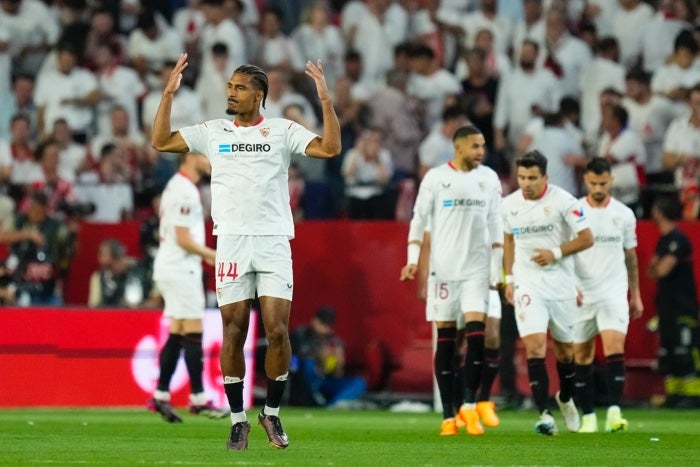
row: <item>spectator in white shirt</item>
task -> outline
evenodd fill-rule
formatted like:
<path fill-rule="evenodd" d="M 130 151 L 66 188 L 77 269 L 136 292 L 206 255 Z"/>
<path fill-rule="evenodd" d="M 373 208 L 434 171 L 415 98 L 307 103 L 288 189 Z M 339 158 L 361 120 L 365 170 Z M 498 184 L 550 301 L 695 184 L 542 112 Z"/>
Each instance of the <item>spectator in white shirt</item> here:
<path fill-rule="evenodd" d="M 313 131 L 318 124 L 318 120 L 310 103 L 304 96 L 298 93 L 290 86 L 288 73 L 282 70 L 272 69 L 267 71 L 268 79 L 268 91 L 265 105 L 261 112 L 266 118 L 282 118 L 285 108 L 291 104 L 297 104 L 302 107 L 304 116 L 307 122 L 312 126 L 308 129 Z"/>
<path fill-rule="evenodd" d="M 188 53 L 188 57 L 193 57 L 197 55 L 199 46 L 199 42 L 201 39 L 201 32 L 206 20 L 204 15 L 199 7 L 199 0 L 188 0 L 185 6 L 175 11 L 173 18 L 173 26 L 178 35 L 183 39 L 186 53 Z"/>
<path fill-rule="evenodd" d="M 429 169 L 448 162 L 454 157 L 454 149 L 453 136 L 455 131 L 459 128 L 469 123 L 466 111 L 458 105 L 449 106 L 443 111 L 441 123 L 434 126 L 426 137 L 421 143 L 418 150 L 419 161 L 418 176 L 419 182 L 425 175 Z"/>
<path fill-rule="evenodd" d="M 527 38 L 538 43 L 541 50 L 545 50 L 546 42 L 546 28 L 544 16 L 543 0 L 523 0 L 524 15 L 523 19 L 517 22 L 514 29 L 512 44 L 513 56 L 514 61 L 518 61 L 522 42 Z"/>
<path fill-rule="evenodd" d="M 535 116 L 539 115 L 543 112 L 552 112 L 557 110 L 561 95 L 559 83 L 555 76 L 548 70 L 537 67 L 536 62 L 539 51 L 539 47 L 535 41 L 525 40 L 522 45 L 519 66 L 511 73 L 502 79 L 499 88 L 494 117 L 494 147 L 498 150 L 505 150 L 508 144 L 511 148 L 515 148 L 528 122 Z"/>
<path fill-rule="evenodd" d="M 146 10 L 139 16 L 136 28 L 129 35 L 127 48 L 130 61 L 143 80 L 152 88 L 157 88 L 159 81 L 159 73 L 165 61 L 175 61 L 183 49 L 182 40 L 175 31 L 159 25 L 152 11 Z"/>
<path fill-rule="evenodd" d="M 59 150 L 58 167 L 58 175 L 63 179 L 71 183 L 75 183 L 77 177 L 80 173 L 90 169 L 87 148 L 82 144 L 76 143 L 73 139 L 72 131 L 64 119 L 59 119 L 54 122 L 52 136 L 57 145 Z"/>
<path fill-rule="evenodd" d="M 494 49 L 493 38 L 493 33 L 488 29 L 482 29 L 476 33 L 475 44 L 475 48 L 483 50 L 485 55 L 485 65 L 489 75 L 497 79 L 510 73 L 512 65 L 507 55 Z M 463 80 L 469 77 L 470 72 L 464 53 L 456 63 L 455 74 L 459 80 Z"/>
<path fill-rule="evenodd" d="M 661 0 L 658 5 L 657 12 L 647 26 L 644 34 L 642 46 L 642 54 L 644 71 L 651 73 L 663 66 L 669 56 L 673 54 L 673 48 L 674 40 L 683 29 L 689 29 L 696 15 L 694 2 L 683 0 Z"/>
<path fill-rule="evenodd" d="M 684 219 L 696 219 L 698 215 L 694 208 L 698 205 L 698 199 L 700 191 L 700 85 L 696 85 L 689 91 L 688 102 L 690 109 L 690 114 L 683 114 L 672 122 L 664 138 L 663 151 L 663 165 L 666 169 L 675 171 L 675 180 L 676 186 L 681 192 L 681 196 L 684 206 Z"/>
<path fill-rule="evenodd" d="M 640 0 L 618 0 L 619 7 L 614 15 L 613 22 L 613 34 L 619 42 L 621 50 L 621 63 L 629 70 L 640 61 L 641 57 L 643 37 L 647 33 L 646 28 L 653 16 L 654 12 L 650 5 Z"/>
<path fill-rule="evenodd" d="M 0 25 L 8 40 L 8 50 L 15 63 L 13 73 L 24 73 L 36 76 L 49 50 L 58 40 L 60 33 L 60 28 L 58 23 L 44 3 L 38 0 L 3 0 L 0 4 Z"/>
<path fill-rule="evenodd" d="M 44 135 L 50 133 L 54 123 L 58 118 L 63 118 L 67 121 L 77 141 L 85 142 L 92 130 L 94 122 L 93 113 L 93 108 L 101 98 L 96 77 L 92 72 L 77 67 L 77 53 L 72 46 L 66 43 L 60 45 L 57 49 L 58 63 L 58 70 L 49 70 L 39 79 L 34 97 L 38 110 L 38 123 L 40 134 Z"/>
<path fill-rule="evenodd" d="M 482 0 L 480 9 L 471 13 L 466 14 L 462 20 L 461 24 L 464 34 L 464 47 L 470 48 L 476 46 L 475 41 L 476 33 L 483 29 L 489 29 L 493 33 L 494 39 L 494 49 L 501 53 L 507 53 L 511 38 L 511 30 L 512 26 L 509 19 L 506 17 L 498 15 L 497 8 L 498 0 Z"/>
<path fill-rule="evenodd" d="M 613 180 L 612 190 L 613 196 L 631 208 L 640 218 L 639 203 L 640 192 L 645 184 L 645 174 L 646 152 L 642 141 L 639 135 L 629 127 L 629 116 L 627 111 L 621 104 L 613 104 L 602 107 L 602 121 L 601 125 L 604 131 L 597 155 L 605 158 L 611 163 Z"/>
<path fill-rule="evenodd" d="M 571 35 L 567 30 L 565 14 L 559 9 L 551 8 L 546 15 L 546 55 L 544 66 L 549 67 L 560 80 L 561 92 L 563 96 L 569 96 L 578 97 L 579 93 L 580 77 L 592 58 L 590 49 L 583 41 Z"/>
<path fill-rule="evenodd" d="M 226 44 L 228 50 L 229 58 L 228 67 L 231 72 L 239 66 L 246 63 L 248 58 L 248 42 L 242 28 L 232 19 L 228 16 L 224 0 L 201 0 L 201 9 L 205 16 L 206 21 L 201 34 L 200 49 L 203 57 L 211 53 L 212 46 L 218 42 Z"/>
<path fill-rule="evenodd" d="M 618 2 L 615 0 L 587 0 L 584 10 L 584 16 L 588 21 L 592 21 L 596 28 L 600 37 L 605 37 L 613 34 L 613 24 L 616 12 L 619 8 Z"/>
<path fill-rule="evenodd" d="M 674 45 L 674 52 L 671 61 L 657 70 L 652 77 L 651 86 L 652 92 L 659 94 L 668 98 L 673 101 L 681 108 L 685 106 L 686 99 L 688 90 L 695 86 L 700 80 L 700 69 L 694 66 L 695 59 L 699 49 L 698 45 L 693 35 L 690 31 L 682 31 L 676 38 Z"/>
<path fill-rule="evenodd" d="M 622 102 L 629 114 L 629 126 L 641 137 L 647 155 L 646 166 L 646 174 L 647 184 L 646 189 L 642 194 L 643 217 L 648 218 L 651 213 L 651 207 L 656 196 L 672 191 L 674 188 L 673 171 L 663 169 L 663 144 L 664 136 L 674 118 L 678 116 L 677 108 L 666 98 L 652 93 L 650 87 L 650 74 L 643 71 L 639 68 L 635 68 L 626 75 L 626 96 Z"/>
<path fill-rule="evenodd" d="M 386 13 L 391 3 L 386 0 L 366 0 L 366 9 L 355 29 L 352 37 L 349 41 L 351 48 L 359 52 L 362 60 L 362 72 L 361 81 L 375 89 L 384 84 L 386 72 L 393 67 L 393 49 L 394 45 L 385 27 L 387 20 Z"/>
<path fill-rule="evenodd" d="M 226 114 L 225 103 L 227 99 L 227 84 L 231 75 L 231 71 L 228 67 L 228 60 L 229 56 L 226 44 L 219 42 L 213 45 L 210 53 L 203 60 L 201 69 L 195 85 L 195 91 L 200 98 L 202 103 L 202 108 L 204 115 L 207 120 L 217 118 L 229 118 Z"/>
<path fill-rule="evenodd" d="M 291 72 L 303 72 L 305 65 L 305 61 L 299 51 L 295 42 L 289 37 L 282 32 L 282 15 L 280 11 L 270 8 L 262 12 L 259 28 L 259 36 L 257 42 L 253 62 L 265 69 L 275 68 Z M 312 59 L 315 57 L 309 57 L 306 59 Z"/>
<path fill-rule="evenodd" d="M 33 100 L 33 95 L 35 87 L 35 82 L 32 76 L 28 75 L 18 75 L 13 79 L 12 90 L 9 95 L 1 96 L 2 104 L 0 107 L 0 139 L 9 140 L 10 136 L 10 125 L 13 117 L 19 113 L 29 118 L 32 139 L 37 139 L 37 110 Z"/>
<path fill-rule="evenodd" d="M 604 89 L 611 88 L 623 93 L 625 89 L 625 68 L 619 64 L 619 47 L 616 39 L 612 37 L 606 37 L 599 41 L 596 48 L 596 56 L 588 65 L 583 73 L 579 76 L 580 81 L 582 116 L 582 126 L 585 133 L 593 135 L 597 133 L 600 126 L 601 117 L 599 100 L 600 94 Z"/>

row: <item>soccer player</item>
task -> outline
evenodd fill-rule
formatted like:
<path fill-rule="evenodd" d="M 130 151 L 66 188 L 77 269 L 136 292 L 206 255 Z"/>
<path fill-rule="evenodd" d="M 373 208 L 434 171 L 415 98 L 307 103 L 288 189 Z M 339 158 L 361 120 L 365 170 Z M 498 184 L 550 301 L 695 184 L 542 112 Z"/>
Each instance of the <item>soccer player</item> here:
<path fill-rule="evenodd" d="M 402 281 L 414 279 L 418 270 L 418 261 L 426 229 L 430 224 L 431 232 L 430 266 L 434 274 L 429 281 L 427 319 L 435 322 L 437 331 L 437 344 L 434 367 L 443 408 L 441 435 L 457 435 L 453 403 L 453 358 L 455 350 L 456 325 L 459 315 L 463 313 L 465 324 L 465 333 L 468 347 L 466 356 L 464 402 L 459 411 L 466 424 L 466 432 L 474 436 L 485 433 L 476 408 L 476 393 L 480 382 L 484 357 L 484 335 L 492 256 L 498 256 L 496 262 L 500 264 L 502 255 L 502 229 L 499 212 L 500 200 L 500 183 L 494 171 L 480 165 L 485 153 L 485 139 L 480 130 L 473 126 L 463 126 L 455 132 L 453 138 L 455 154 L 453 160 L 429 170 L 421 182 L 408 237 L 408 259 L 399 276 Z"/>
<path fill-rule="evenodd" d="M 621 415 L 620 407 L 625 381 L 624 350 L 626 333 L 630 318 L 640 318 L 643 308 L 640 292 L 636 249 L 636 219 L 632 210 L 610 195 L 611 186 L 613 182 L 610 163 L 605 158 L 595 158 L 588 163 L 584 177 L 589 194 L 579 200 L 584 206 L 595 241 L 594 246 L 575 255 L 578 288 L 582 296 L 582 306 L 576 317 L 574 329 L 574 352 L 576 379 L 576 391 L 583 415 L 579 433 L 591 433 L 599 431 L 594 406 L 593 363 L 595 355 L 595 336 L 600 333 L 606 363 L 606 376 L 609 399 L 605 428 L 606 432 L 626 430 L 629 423 Z M 627 296 L 629 290 L 629 303 Z"/>
<path fill-rule="evenodd" d="M 160 373 L 157 387 L 148 403 L 149 409 L 160 414 L 169 423 L 183 422 L 171 405 L 169 387 L 182 349 L 190 381 L 191 391 L 189 405 L 189 413 L 206 415 L 212 418 L 222 418 L 229 414 L 228 410 L 217 409 L 205 394 L 202 381 L 203 363 L 202 337 L 205 300 L 202 278 L 202 260 L 211 265 L 215 263 L 215 251 L 205 245 L 204 217 L 202 204 L 197 184 L 202 177 L 210 174 L 210 165 L 206 157 L 199 154 L 183 153 L 180 157 L 180 169 L 167 184 L 161 198 L 159 232 L 160 245 L 154 261 L 153 279 L 165 302 L 164 315 L 170 318 L 170 335 L 160 352 Z"/>
<path fill-rule="evenodd" d="M 574 318 L 577 309 L 574 270 L 571 256 L 592 246 L 594 241 L 584 209 L 579 201 L 559 187 L 548 184 L 546 157 L 535 149 L 516 159 L 518 189 L 502 201 L 505 236 L 504 244 L 505 298 L 514 306 L 518 330 L 525 347 L 530 385 L 535 404 L 541 416 L 535 427 L 539 434 L 552 435 L 558 431 L 549 406 L 549 380 L 545 363 L 548 327 L 551 331 L 561 390 L 555 396 L 569 431 L 578 431 L 580 423 L 579 415 L 572 398 L 574 386 L 573 335 Z"/>
<path fill-rule="evenodd" d="M 330 158 L 341 151 L 340 128 L 327 87 L 321 63 L 307 62 L 305 71 L 315 82 L 323 113 L 323 137 L 289 120 L 277 118 L 266 119 L 261 115 L 260 106 L 264 108 L 268 87 L 268 77 L 262 69 L 253 65 L 242 65 L 234 71 L 228 83 L 228 114 L 235 116 L 233 120 L 217 119 L 171 132 L 170 113 L 173 96 L 179 87 L 183 71 L 187 65 L 187 54 L 181 54 L 167 83 L 154 123 L 152 144 L 158 151 L 177 152 L 198 152 L 206 155 L 211 164 L 212 211 L 214 234 L 218 236 L 215 268 L 217 295 L 223 323 L 223 341 L 221 353 L 221 366 L 227 398 L 231 408 L 232 425 L 227 444 L 229 450 L 247 450 L 250 426 L 243 408 L 243 378 L 246 371 L 243 348 L 248 329 L 251 303 L 257 292 L 261 306 L 261 315 L 269 344 L 265 359 L 267 386 L 266 402 L 257 419 L 274 448 L 286 448 L 289 442 L 279 417 L 280 403 L 287 380 L 291 351 L 288 328 L 293 286 L 290 240 L 294 234 L 287 179 L 291 155 Z"/>

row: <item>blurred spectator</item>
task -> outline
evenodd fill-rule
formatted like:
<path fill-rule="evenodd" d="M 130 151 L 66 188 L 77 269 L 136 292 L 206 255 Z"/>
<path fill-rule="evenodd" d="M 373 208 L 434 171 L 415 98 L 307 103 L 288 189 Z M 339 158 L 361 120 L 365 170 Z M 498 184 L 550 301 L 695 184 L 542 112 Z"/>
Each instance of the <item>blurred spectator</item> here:
<path fill-rule="evenodd" d="M 108 134 L 111 128 L 110 120 L 112 110 L 118 106 L 124 108 L 128 114 L 129 128 L 129 133 L 135 133 L 138 129 L 138 108 L 139 100 L 143 98 L 147 92 L 147 88 L 133 68 L 120 65 L 121 45 L 115 42 L 102 43 L 95 46 L 94 57 L 96 68 L 96 74 L 101 95 L 101 99 L 97 106 L 97 128 L 98 134 Z"/>
<path fill-rule="evenodd" d="M 60 305 L 62 301 L 61 282 L 65 276 L 74 248 L 73 241 L 74 237 L 66 225 L 49 214 L 49 197 L 43 192 L 38 191 L 31 194 L 26 212 L 17 215 L 13 226 L 0 233 L 0 243 L 10 244 L 10 253 L 6 266 L 14 274 L 17 290 L 17 304 L 21 306 L 38 305 Z"/>
<path fill-rule="evenodd" d="M 127 256 L 125 247 L 122 242 L 114 238 L 109 238 L 99 244 L 97 256 L 99 269 L 92 274 L 90 278 L 88 306 L 93 307 L 104 307 L 151 308 L 161 306 L 162 301 L 150 278 L 146 277 L 145 271 L 136 260 Z"/>
<path fill-rule="evenodd" d="M 161 26 L 157 21 L 153 12 L 147 10 L 139 15 L 136 27 L 129 35 L 127 49 L 129 59 L 143 81 L 151 88 L 157 88 L 160 82 L 158 78 L 160 71 L 166 62 L 175 61 L 183 50 L 182 40 L 175 31 Z"/>
<path fill-rule="evenodd" d="M 531 40 L 538 43 L 540 50 L 545 50 L 546 43 L 545 34 L 546 28 L 544 15 L 543 0 L 523 0 L 524 18 L 515 24 L 511 46 L 514 53 L 514 61 L 519 61 L 519 56 L 522 42 L 527 39 Z M 477 125 L 478 128 L 483 129 Z"/>
<path fill-rule="evenodd" d="M 227 68 L 231 74 L 240 65 L 247 63 L 248 57 L 248 47 L 250 47 L 242 29 L 235 21 L 228 16 L 226 9 L 224 0 L 200 0 L 201 10 L 204 14 L 206 22 L 202 29 L 201 35 L 200 46 L 203 62 L 207 55 L 211 53 L 212 48 L 215 43 L 225 43 L 229 55 Z"/>
<path fill-rule="evenodd" d="M 406 89 L 407 94 L 421 100 L 425 104 L 426 110 L 424 127 L 429 129 L 439 122 L 447 98 L 459 94 L 461 86 L 454 74 L 439 66 L 435 59 L 435 54 L 430 47 L 423 45 L 417 45 L 410 51 L 411 63 L 411 71 Z"/>
<path fill-rule="evenodd" d="M 698 310 L 697 283 L 694 274 L 692 244 L 688 236 L 676 226 L 680 216 L 680 208 L 676 196 L 668 196 L 657 199 L 652 209 L 652 217 L 661 233 L 648 269 L 648 276 L 657 282 L 656 302 L 660 343 L 658 351 L 658 367 L 665 376 L 666 407 L 677 408 L 700 408 L 700 382 L 696 370 L 698 350 Z"/>
<path fill-rule="evenodd" d="M 59 151 L 58 162 L 58 173 L 61 179 L 62 179 L 74 184 L 79 174 L 90 169 L 90 162 L 88 159 L 87 148 L 82 144 L 76 143 L 73 139 L 73 134 L 65 119 L 59 119 L 54 122 L 52 134 L 51 136 L 58 146 Z"/>
<path fill-rule="evenodd" d="M 327 160 L 309 157 L 303 157 L 296 160 L 296 164 L 306 180 L 313 181 L 324 182 L 325 178 L 326 166 Z M 297 103 L 291 103 L 283 109 L 282 117 L 295 122 L 304 127 L 315 131 L 316 127 L 314 125 L 315 117 L 312 111 L 305 110 L 303 106 Z M 312 118 L 307 118 L 308 114 Z"/>
<path fill-rule="evenodd" d="M 638 217 L 642 217 L 639 204 L 640 191 L 646 182 L 645 175 L 646 152 L 640 136 L 628 126 L 629 116 L 625 108 L 618 104 L 604 106 L 602 110 L 602 124 L 603 132 L 597 155 L 606 159 L 611 163 L 613 180 L 611 195 L 632 209 Z"/>
<path fill-rule="evenodd" d="M 333 329 L 336 322 L 336 314 L 334 309 L 326 306 L 318 309 L 309 324 L 295 328 L 290 336 L 292 352 L 290 399 L 290 405 L 322 405 L 332 408 L 352 408 L 366 390 L 366 383 L 362 378 L 345 376 L 345 344 Z"/>
<path fill-rule="evenodd" d="M 92 72 L 77 67 L 77 53 L 71 45 L 63 44 L 57 48 L 58 70 L 47 70 L 38 81 L 34 98 L 35 102 L 38 107 L 38 124 L 40 135 L 44 136 L 50 133 L 55 121 L 61 118 L 65 119 L 73 132 L 75 140 L 85 143 L 87 137 L 91 135 L 94 123 L 93 116 L 93 108 L 99 101 L 101 96 L 96 78 Z"/>
<path fill-rule="evenodd" d="M 12 160 L 11 167 L 10 181 L 13 197 L 16 201 L 22 198 L 23 194 L 23 187 L 33 181 L 31 178 L 38 168 L 34 158 L 34 148 L 30 141 L 30 123 L 28 118 L 21 114 L 17 114 L 12 119 L 10 128 L 11 134 L 11 139 L 9 143 L 10 153 Z"/>
<path fill-rule="evenodd" d="M 303 115 L 307 122 L 311 126 L 306 128 L 314 131 L 318 123 L 318 120 L 310 103 L 303 95 L 296 92 L 289 84 L 289 75 L 287 71 L 276 69 L 267 70 L 268 82 L 268 92 L 265 106 L 261 111 L 266 118 L 279 118 L 283 117 L 284 109 L 293 104 L 299 105 L 303 110 Z"/>
<path fill-rule="evenodd" d="M 646 174 L 647 184 L 646 189 L 642 194 L 643 218 L 649 218 L 652 201 L 658 195 L 675 191 L 672 171 L 663 168 L 663 143 L 664 137 L 672 121 L 677 115 L 677 108 L 666 98 L 653 94 L 650 89 L 650 75 L 639 68 L 635 68 L 626 75 L 626 96 L 623 101 L 623 105 L 629 113 L 629 126 L 641 137 L 647 156 L 646 165 Z"/>
<path fill-rule="evenodd" d="M 693 0 L 660 0 L 655 15 L 647 25 L 642 40 L 642 60 L 644 72 L 652 73 L 663 66 L 668 58 L 673 52 L 673 45 L 676 38 L 683 29 L 691 29 L 692 23 L 696 17 L 697 2 Z"/>
<path fill-rule="evenodd" d="M 201 33 L 205 23 L 206 19 L 203 13 L 199 7 L 200 0 L 187 0 L 185 6 L 176 10 L 173 19 L 173 27 L 180 37 L 184 40 L 185 50 L 189 55 L 196 58 L 199 53 L 199 43 L 201 40 Z"/>
<path fill-rule="evenodd" d="M 108 8 L 99 7 L 91 12 L 90 23 L 90 28 L 86 38 L 83 59 L 88 66 L 93 69 L 99 67 L 98 62 L 98 48 L 107 44 L 113 45 L 116 53 L 114 64 L 124 63 L 126 60 L 126 41 L 124 37 L 117 32 L 115 22 L 112 13 Z"/>
<path fill-rule="evenodd" d="M 621 105 L 624 97 L 623 93 L 614 88 L 608 87 L 601 91 L 598 98 L 599 112 L 602 116 L 602 109 L 607 106 L 612 105 Z M 589 154 L 593 156 L 597 155 L 596 151 L 599 146 L 599 143 L 604 131 L 601 124 L 596 128 L 590 128 L 586 131 L 584 127 L 584 144 Z"/>
<path fill-rule="evenodd" d="M 468 48 L 477 46 L 476 41 L 476 33 L 484 29 L 490 30 L 493 36 L 494 50 L 498 53 L 507 53 L 509 45 L 511 41 L 512 26 L 510 20 L 506 17 L 498 14 L 498 0 L 482 0 L 479 10 L 467 14 L 463 17 L 461 26 L 464 33 L 464 40 L 463 47 Z"/>
<path fill-rule="evenodd" d="M 389 183 L 393 174 L 393 169 L 390 152 L 382 146 L 382 133 L 378 130 L 369 129 L 364 131 L 359 137 L 355 145 L 345 156 L 342 169 L 346 186 L 346 192 L 349 202 L 349 218 L 354 219 L 390 219 L 394 217 L 395 202 L 389 190 Z"/>
<path fill-rule="evenodd" d="M 652 91 L 665 97 L 676 103 L 679 109 L 684 109 L 688 91 L 694 86 L 700 82 L 700 71 L 695 64 L 697 54 L 700 49 L 692 33 L 686 30 L 680 33 L 675 40 L 673 54 L 668 62 L 656 70 L 652 76 L 651 87 Z"/>
<path fill-rule="evenodd" d="M 415 97 L 405 94 L 409 75 L 405 70 L 393 69 L 387 73 L 387 85 L 365 103 L 369 114 L 370 126 L 381 130 L 384 135 L 383 144 L 391 153 L 395 179 L 415 177 L 417 173 L 417 151 L 423 134 L 421 116 L 419 110 L 420 104 Z"/>
<path fill-rule="evenodd" d="M 290 165 L 288 171 L 288 184 L 290 196 L 290 205 L 294 222 L 301 221 L 304 217 L 304 209 L 302 201 L 304 196 L 305 185 L 304 174 L 296 161 L 293 161 Z"/>
<path fill-rule="evenodd" d="M 342 59 L 344 55 L 346 46 L 341 30 L 331 22 L 331 14 L 327 2 L 323 0 L 316 0 L 307 7 L 303 15 L 303 21 L 293 32 L 291 36 L 297 47 L 302 60 L 322 61 L 328 88 L 332 89 L 343 68 Z"/>
<path fill-rule="evenodd" d="M 218 42 L 213 45 L 211 52 L 204 59 L 202 63 L 202 68 L 195 85 L 195 91 L 199 97 L 202 103 L 202 109 L 206 119 L 223 118 L 229 119 L 226 113 L 227 91 L 227 84 L 231 76 L 231 71 L 228 67 L 228 60 L 229 56 L 227 46 L 223 43 Z"/>
<path fill-rule="evenodd" d="M 0 27 L 7 36 L 10 54 L 14 62 L 13 72 L 36 75 L 48 51 L 57 41 L 60 33 L 58 23 L 52 16 L 49 10 L 43 2 L 34 0 L 1 0 L 0 5 Z"/>
<path fill-rule="evenodd" d="M 613 15 L 612 28 L 612 33 L 620 43 L 621 53 L 620 61 L 628 70 L 639 63 L 641 57 L 643 37 L 654 14 L 653 10 L 649 4 L 641 0 L 618 0 L 619 7 Z"/>
<path fill-rule="evenodd" d="M 584 138 L 583 132 L 579 126 L 580 108 L 578 101 L 574 98 L 570 97 L 565 97 L 560 101 L 558 113 L 563 127 L 574 145 L 585 149 Z M 532 149 L 532 143 L 545 127 L 544 116 L 540 116 L 532 119 L 526 128 L 518 144 L 517 153 L 522 155 Z"/>
<path fill-rule="evenodd" d="M 582 40 L 570 34 L 567 28 L 565 12 L 553 7 L 546 15 L 546 54 L 544 62 L 544 66 L 552 71 L 560 81 L 561 96 L 579 97 L 580 77 L 592 59 L 590 48 Z"/>
<path fill-rule="evenodd" d="M 498 79 L 507 75 L 511 72 L 512 66 L 511 62 L 507 55 L 494 49 L 492 31 L 488 29 L 482 29 L 476 33 L 474 48 L 484 51 L 485 56 L 484 61 L 485 68 L 488 75 Z M 457 61 L 455 75 L 460 79 L 466 79 L 471 72 L 466 61 L 466 56 L 464 55 Z"/>
<path fill-rule="evenodd" d="M 581 118 L 583 130 L 588 134 L 596 134 L 600 126 L 601 118 L 599 99 L 601 91 L 611 88 L 623 93 L 625 88 L 625 68 L 619 64 L 619 47 L 617 42 L 612 36 L 600 40 L 596 45 L 596 53 L 595 57 L 580 74 L 581 106 Z"/>
<path fill-rule="evenodd" d="M 354 32 L 350 37 L 348 41 L 350 48 L 359 52 L 361 59 L 361 76 L 360 80 L 365 85 L 375 89 L 383 84 L 386 72 L 393 67 L 393 48 L 395 44 L 391 39 L 387 29 L 387 11 L 391 3 L 386 0 L 365 0 L 366 10 L 359 17 L 359 21 L 355 26 Z"/>
<path fill-rule="evenodd" d="M 676 188 L 680 190 L 683 207 L 682 217 L 686 220 L 692 220 L 697 219 L 700 212 L 700 84 L 692 88 L 689 93 L 688 102 L 690 109 L 690 114 L 683 114 L 673 121 L 664 137 L 663 150 L 663 168 L 674 171 Z"/>
<path fill-rule="evenodd" d="M 63 178 L 59 172 L 59 160 L 60 148 L 55 139 L 47 139 L 38 145 L 34 154 L 34 159 L 37 164 L 29 178 L 31 182 L 24 200 L 20 206 L 20 209 L 23 213 L 31 202 L 34 192 L 42 192 L 48 196 L 48 210 L 51 215 L 56 214 L 63 205 L 72 203 L 76 201 L 75 194 L 73 191 L 73 184 L 69 181 Z"/>
<path fill-rule="evenodd" d="M 556 78 L 550 71 L 537 66 L 538 47 L 537 43 L 530 41 L 524 41 L 521 50 L 519 66 L 512 71 L 509 75 L 501 79 L 495 111 L 493 126 L 495 130 L 494 139 L 494 145 L 496 150 L 504 150 L 508 146 L 515 147 L 530 119 L 544 112 L 552 112 L 556 110 L 561 96 L 559 84 Z M 526 88 L 528 93 L 522 93 Z"/>
<path fill-rule="evenodd" d="M 20 114 L 28 117 L 30 124 L 30 138 L 33 139 L 37 136 L 37 110 L 33 100 L 34 84 L 34 80 L 32 76 L 28 75 L 17 75 L 13 80 L 11 93 L 4 95 L 0 95 L 3 104 L 0 107 L 0 139 L 8 141 L 11 137 L 10 126 L 14 116 Z"/>
<path fill-rule="evenodd" d="M 4 262 L 0 262 L 0 306 L 6 306 L 13 305 L 15 301 L 16 288 L 16 284 L 14 283 L 14 279 L 11 273 L 6 267 Z"/>
<path fill-rule="evenodd" d="M 593 23 L 600 37 L 605 37 L 613 34 L 613 24 L 617 10 L 620 8 L 617 0 L 613 1 L 607 0 L 587 0 L 583 13 L 585 20 Z"/>
<path fill-rule="evenodd" d="M 466 112 L 462 107 L 455 105 L 447 107 L 443 112 L 441 124 L 435 125 L 427 136 L 421 143 L 418 150 L 419 159 L 418 178 L 419 182 L 423 178 L 429 169 L 448 162 L 454 158 L 454 146 L 452 138 L 456 130 L 469 122 Z"/>
<path fill-rule="evenodd" d="M 282 13 L 278 10 L 271 8 L 266 8 L 262 13 L 259 28 L 259 35 L 252 61 L 264 69 L 276 68 L 291 73 L 298 73 L 303 72 L 306 60 L 300 53 L 296 43 L 288 36 L 282 32 Z M 317 57 L 306 57 L 316 63 Z"/>

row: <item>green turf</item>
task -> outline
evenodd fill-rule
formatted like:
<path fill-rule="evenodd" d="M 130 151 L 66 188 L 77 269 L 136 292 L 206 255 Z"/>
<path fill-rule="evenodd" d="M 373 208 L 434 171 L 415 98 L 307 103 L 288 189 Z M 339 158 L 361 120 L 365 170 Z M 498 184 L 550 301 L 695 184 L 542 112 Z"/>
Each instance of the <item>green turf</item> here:
<path fill-rule="evenodd" d="M 48 464 L 55 465 L 254 465 L 415 466 L 504 465 L 591 465 L 624 466 L 652 465 L 681 466 L 700 465 L 700 411 L 625 410 L 624 414 L 631 424 L 627 433 L 572 434 L 566 433 L 559 413 L 554 414 L 563 432 L 552 438 L 534 433 L 535 411 L 502 411 L 500 427 L 487 430 L 483 437 L 470 437 L 462 432 L 458 436 L 445 438 L 438 435 L 440 418 L 437 414 L 410 414 L 381 411 L 335 411 L 283 408 L 281 415 L 291 441 L 288 450 L 275 450 L 268 445 L 262 429 L 252 426 L 249 451 L 227 452 L 224 445 L 229 428 L 228 420 L 213 420 L 184 414 L 185 423 L 174 425 L 165 423 L 159 417 L 144 410 L 0 410 L 0 465 Z M 249 411 L 251 423 L 255 420 L 255 411 Z M 604 422 L 604 413 L 599 411 L 599 423 Z"/>

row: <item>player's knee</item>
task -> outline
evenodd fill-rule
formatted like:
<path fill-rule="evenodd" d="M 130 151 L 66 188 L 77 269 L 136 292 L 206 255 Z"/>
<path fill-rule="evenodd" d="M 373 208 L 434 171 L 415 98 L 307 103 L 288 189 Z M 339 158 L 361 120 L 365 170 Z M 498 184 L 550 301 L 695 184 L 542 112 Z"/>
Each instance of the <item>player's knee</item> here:
<path fill-rule="evenodd" d="M 289 341 L 288 329 L 283 323 L 279 323 L 268 327 L 265 331 L 266 333 L 266 337 L 268 341 L 270 346 L 273 347 L 284 345 Z"/>

